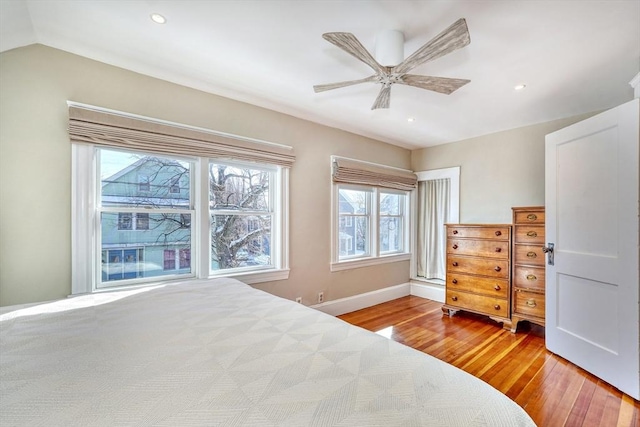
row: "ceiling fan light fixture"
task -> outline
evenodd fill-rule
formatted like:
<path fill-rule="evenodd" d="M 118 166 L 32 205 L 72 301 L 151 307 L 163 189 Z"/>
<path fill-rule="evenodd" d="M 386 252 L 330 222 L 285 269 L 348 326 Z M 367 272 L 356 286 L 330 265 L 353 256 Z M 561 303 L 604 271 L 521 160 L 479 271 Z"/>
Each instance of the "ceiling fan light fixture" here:
<path fill-rule="evenodd" d="M 166 19 L 163 15 L 156 13 L 152 13 L 150 16 L 151 20 L 156 23 L 159 24 L 164 24 L 166 23 Z"/>
<path fill-rule="evenodd" d="M 384 30 L 379 33 L 376 38 L 375 51 L 375 59 L 382 65 L 391 67 L 400 64 L 404 59 L 404 35 L 401 31 L 395 30 Z"/>
<path fill-rule="evenodd" d="M 514 87 L 514 90 L 518 91 L 522 90 L 526 88 L 526 85 L 524 84 L 519 84 Z"/>
<path fill-rule="evenodd" d="M 415 122 L 415 118 L 414 117 L 410 117 L 406 120 L 410 123 L 411 123 Z"/>

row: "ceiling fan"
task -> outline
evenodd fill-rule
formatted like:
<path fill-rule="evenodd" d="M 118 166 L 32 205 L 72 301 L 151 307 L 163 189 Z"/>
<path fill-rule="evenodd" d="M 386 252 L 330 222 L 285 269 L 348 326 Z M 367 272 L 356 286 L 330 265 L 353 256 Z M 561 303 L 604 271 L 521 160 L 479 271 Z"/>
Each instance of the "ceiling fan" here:
<path fill-rule="evenodd" d="M 470 82 L 471 80 L 407 74 L 412 69 L 426 62 L 436 59 L 463 47 L 470 43 L 470 38 L 465 19 L 461 18 L 396 66 L 385 66 L 380 64 L 364 47 L 353 34 L 344 32 L 333 32 L 323 34 L 323 38 L 371 67 L 376 73 L 371 76 L 361 79 L 318 85 L 313 87 L 316 93 L 367 82 L 380 83 L 382 87 L 371 109 L 389 108 L 390 102 L 390 92 L 392 84 L 402 84 L 446 94 L 450 94 L 461 87 Z"/>

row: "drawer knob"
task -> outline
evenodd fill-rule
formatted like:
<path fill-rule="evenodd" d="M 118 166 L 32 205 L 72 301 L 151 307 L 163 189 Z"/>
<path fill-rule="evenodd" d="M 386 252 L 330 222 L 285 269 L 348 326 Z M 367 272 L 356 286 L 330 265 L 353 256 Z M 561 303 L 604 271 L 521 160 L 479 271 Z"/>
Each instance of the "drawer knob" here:
<path fill-rule="evenodd" d="M 500 308 L 500 305 L 496 304 L 495 306 L 494 304 L 494 309 L 496 310 L 500 310 L 501 306 Z"/>
<path fill-rule="evenodd" d="M 527 257 L 532 259 L 537 257 L 537 254 L 535 252 L 531 251 L 527 253 Z"/>
<path fill-rule="evenodd" d="M 537 304 L 536 303 L 534 299 L 530 299 L 526 301 L 526 305 L 529 307 L 536 307 Z"/>
<path fill-rule="evenodd" d="M 493 269 L 497 272 L 500 272 L 501 271 L 501 267 L 500 266 L 497 266 Z"/>
<path fill-rule="evenodd" d="M 499 231 L 495 231 L 495 235 L 497 236 L 501 236 L 502 235 L 501 231 L 497 230 Z"/>
<path fill-rule="evenodd" d="M 497 292 L 498 291 L 502 289 L 501 288 L 499 285 L 495 285 L 494 288 Z"/>
<path fill-rule="evenodd" d="M 451 297 L 452 301 L 457 301 L 458 299 L 458 297 L 457 296 L 453 296 Z"/>
<path fill-rule="evenodd" d="M 532 274 L 528 274 L 526 277 L 526 279 L 530 281 L 534 281 L 537 280 L 537 276 L 536 276 Z"/>
<path fill-rule="evenodd" d="M 527 214 L 527 218 L 529 221 L 533 221 L 537 220 L 537 215 L 533 214 L 529 214 L 528 216 Z"/>
<path fill-rule="evenodd" d="M 456 245 L 455 243 L 452 247 L 453 249 L 457 249 L 458 247 L 457 243 Z"/>
<path fill-rule="evenodd" d="M 457 284 L 458 283 L 457 279 L 453 279 L 452 282 L 453 284 Z"/>
<path fill-rule="evenodd" d="M 533 238 L 537 237 L 537 232 L 535 231 L 529 231 L 528 233 L 527 231 L 527 236 Z"/>
<path fill-rule="evenodd" d="M 501 253 L 501 248 L 500 247 L 496 247 L 495 250 L 495 252 L 499 253 L 500 251 Z"/>
<path fill-rule="evenodd" d="M 458 262 L 454 262 L 453 261 L 452 266 L 457 267 L 458 266 Z"/>
<path fill-rule="evenodd" d="M 459 234 L 458 233 L 458 230 L 453 230 L 452 234 L 453 233 L 455 235 Z"/>

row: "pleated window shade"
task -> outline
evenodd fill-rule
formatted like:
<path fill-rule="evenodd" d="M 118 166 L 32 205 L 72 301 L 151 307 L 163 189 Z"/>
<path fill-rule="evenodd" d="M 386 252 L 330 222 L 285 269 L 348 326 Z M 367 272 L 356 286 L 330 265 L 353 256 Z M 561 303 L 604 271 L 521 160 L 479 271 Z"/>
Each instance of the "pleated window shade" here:
<path fill-rule="evenodd" d="M 97 145 L 130 150 L 150 151 L 155 153 L 241 160 L 291 167 L 295 160 L 295 156 L 291 147 L 219 133 L 168 124 L 71 105 L 69 109 L 69 131 L 71 142 Z"/>
<path fill-rule="evenodd" d="M 417 184 L 417 176 L 411 172 L 389 167 L 379 166 L 351 159 L 335 158 L 333 161 L 333 183 L 341 183 L 367 185 L 386 188 L 409 191 L 415 188 Z"/>

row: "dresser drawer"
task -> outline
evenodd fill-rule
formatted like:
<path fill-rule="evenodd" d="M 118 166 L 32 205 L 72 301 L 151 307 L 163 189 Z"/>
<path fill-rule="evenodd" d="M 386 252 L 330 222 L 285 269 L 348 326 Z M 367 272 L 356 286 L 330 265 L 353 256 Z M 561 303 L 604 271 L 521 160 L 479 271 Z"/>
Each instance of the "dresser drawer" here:
<path fill-rule="evenodd" d="M 522 211 L 518 211 L 514 213 L 515 215 L 514 220 L 516 224 L 545 224 L 545 211 L 528 211 L 524 210 Z"/>
<path fill-rule="evenodd" d="M 491 278 L 500 278 L 509 279 L 509 261 L 507 260 L 480 258 L 452 255 L 447 255 L 447 275 L 451 273 L 466 273 L 478 275 L 488 276 Z"/>
<path fill-rule="evenodd" d="M 545 266 L 545 255 L 543 251 L 541 245 L 520 245 L 516 244 L 514 250 L 514 264 L 522 264 L 536 266 Z"/>
<path fill-rule="evenodd" d="M 514 300 L 513 302 L 514 308 L 513 312 L 517 314 L 521 314 L 545 318 L 545 296 L 542 294 L 518 290 L 514 291 Z"/>
<path fill-rule="evenodd" d="M 509 241 L 471 240 L 450 238 L 447 242 L 447 253 L 452 254 L 467 255 L 503 259 L 509 259 Z"/>
<path fill-rule="evenodd" d="M 459 307 L 463 309 L 468 309 L 490 315 L 504 317 L 508 317 L 508 301 L 504 299 L 490 297 L 451 290 L 447 289 L 446 294 L 446 303 L 451 306 Z"/>
<path fill-rule="evenodd" d="M 514 287 L 527 288 L 533 289 L 542 292 L 545 290 L 545 269 L 542 267 L 533 267 L 515 266 L 514 270 L 513 283 Z"/>
<path fill-rule="evenodd" d="M 493 279 L 453 273 L 449 273 L 447 276 L 447 280 L 446 287 L 452 291 L 463 291 L 476 293 L 499 298 L 508 298 L 509 287 L 509 283 L 507 279 Z"/>
<path fill-rule="evenodd" d="M 544 245 L 545 241 L 545 230 L 544 226 L 534 225 L 516 225 L 514 233 L 514 241 L 517 243 L 533 244 L 537 244 Z"/>
<path fill-rule="evenodd" d="M 474 227 L 449 225 L 447 228 L 447 236 L 450 238 L 474 238 L 498 240 L 509 240 L 510 232 L 510 227 L 506 226 L 490 226 Z"/>

